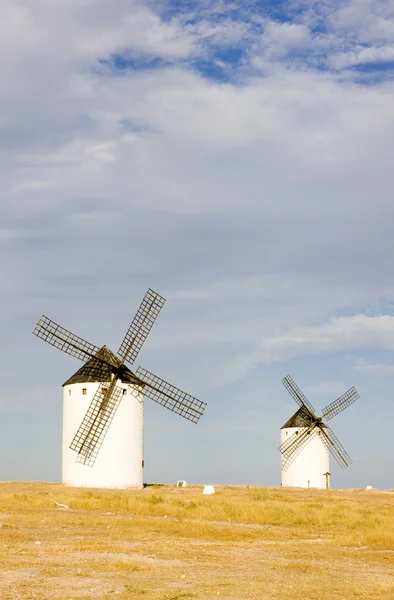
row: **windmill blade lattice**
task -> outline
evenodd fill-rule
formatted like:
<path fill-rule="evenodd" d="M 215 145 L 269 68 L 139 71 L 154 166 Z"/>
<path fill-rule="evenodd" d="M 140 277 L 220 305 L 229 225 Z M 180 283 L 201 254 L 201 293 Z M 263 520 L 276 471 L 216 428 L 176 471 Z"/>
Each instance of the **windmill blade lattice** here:
<path fill-rule="evenodd" d="M 315 410 L 311 404 L 300 389 L 289 375 L 288 375 L 281 381 L 296 402 L 301 408 L 306 406 L 309 411 L 315 416 Z"/>
<path fill-rule="evenodd" d="M 206 403 L 203 402 L 172 385 L 155 375 L 145 369 L 138 367 L 136 374 L 138 378 L 144 385 L 144 395 L 148 397 L 168 409 L 194 423 L 197 423 L 206 408 Z"/>
<path fill-rule="evenodd" d="M 331 453 L 337 462 L 343 469 L 349 466 L 352 462 L 352 460 L 331 429 L 327 425 L 321 428 L 322 434 L 322 440 L 326 447 Z"/>
<path fill-rule="evenodd" d="M 343 395 L 334 401 L 330 404 L 323 410 L 322 417 L 326 419 L 326 420 L 330 420 L 349 406 L 354 402 L 360 397 L 357 391 L 354 387 L 349 388 Z"/>
<path fill-rule="evenodd" d="M 279 449 L 282 455 L 285 457 L 289 456 L 294 451 L 304 435 L 311 432 L 315 428 L 315 424 L 313 422 L 308 428 L 303 430 L 299 434 L 298 430 L 288 438 L 280 445 Z"/>
<path fill-rule="evenodd" d="M 287 470 L 292 463 L 301 452 L 307 445 L 317 434 L 319 430 L 316 426 L 312 426 L 297 437 L 300 438 L 297 444 L 295 442 L 284 457 L 282 464 L 282 469 Z"/>
<path fill-rule="evenodd" d="M 91 344 L 73 333 L 62 327 L 44 315 L 41 316 L 32 333 L 49 344 L 71 356 L 83 361 L 93 357 L 99 350 L 99 348 L 93 344 Z"/>
<path fill-rule="evenodd" d="M 115 414 L 123 395 L 123 390 L 114 384 L 100 383 L 98 388 L 75 436 L 70 445 L 70 448 L 78 453 L 77 462 L 93 466 L 100 448 Z"/>
<path fill-rule="evenodd" d="M 145 295 L 135 316 L 126 334 L 118 351 L 118 355 L 121 357 L 122 361 L 132 365 L 135 361 L 138 354 L 148 335 L 160 312 L 166 300 L 156 292 L 149 289 Z"/>

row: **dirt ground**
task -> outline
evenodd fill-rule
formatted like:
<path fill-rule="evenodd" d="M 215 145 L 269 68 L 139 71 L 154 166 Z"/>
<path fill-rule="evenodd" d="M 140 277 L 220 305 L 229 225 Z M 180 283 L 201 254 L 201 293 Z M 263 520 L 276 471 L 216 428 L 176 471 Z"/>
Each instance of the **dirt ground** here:
<path fill-rule="evenodd" d="M 202 497 L 202 487 L 179 489 L 170 486 L 131 492 L 91 490 L 74 490 L 53 484 L 16 482 L 0 484 L 0 600 L 140 599 L 144 600 L 211 599 L 234 600 L 270 599 L 315 600 L 359 598 L 394 600 L 394 554 L 392 526 L 394 522 L 393 494 L 374 492 L 368 496 L 365 492 L 322 492 L 259 488 L 218 488 L 214 497 Z"/>

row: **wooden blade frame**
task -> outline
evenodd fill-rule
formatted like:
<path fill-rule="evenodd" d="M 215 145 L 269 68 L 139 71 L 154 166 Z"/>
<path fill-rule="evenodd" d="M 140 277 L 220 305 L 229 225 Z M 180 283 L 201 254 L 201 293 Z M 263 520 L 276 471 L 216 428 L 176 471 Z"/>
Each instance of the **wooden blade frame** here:
<path fill-rule="evenodd" d="M 116 381 L 109 383 L 100 383 L 91 403 L 69 447 L 78 453 L 77 461 L 89 466 L 93 466 L 106 435 L 109 427 L 114 417 L 123 395 L 123 389 L 116 386 Z"/>
<path fill-rule="evenodd" d="M 288 438 L 280 445 L 279 449 L 282 455 L 285 456 L 289 455 L 292 451 L 298 444 L 303 435 L 308 431 L 312 430 L 315 424 L 311 424 L 306 428 L 298 428 L 301 430 L 301 434 L 298 430 L 294 433 Z"/>
<path fill-rule="evenodd" d="M 92 357 L 99 351 L 98 347 L 82 339 L 59 325 L 44 315 L 41 318 L 37 323 L 33 331 L 33 334 L 58 349 L 80 360 L 85 361 Z"/>
<path fill-rule="evenodd" d="M 144 386 L 144 395 L 175 413 L 196 424 L 206 408 L 206 403 L 203 402 L 172 385 L 143 368 L 138 367 L 136 374 L 137 378 L 141 381 Z"/>
<path fill-rule="evenodd" d="M 287 390 L 296 402 L 301 408 L 306 406 L 309 411 L 315 416 L 315 410 L 311 404 L 300 389 L 288 374 L 282 381 L 283 385 L 285 386 Z"/>
<path fill-rule="evenodd" d="M 280 448 L 282 455 L 282 469 L 287 470 L 291 464 L 306 446 L 313 438 L 318 432 L 318 428 L 316 424 L 312 424 L 309 428 L 303 431 L 299 434 L 294 434 L 287 440 L 282 444 Z"/>
<path fill-rule="evenodd" d="M 337 462 L 343 469 L 349 466 L 352 462 L 352 460 L 331 429 L 331 428 L 327 426 L 321 428 L 322 434 L 322 440 L 326 447 L 331 453 Z"/>
<path fill-rule="evenodd" d="M 360 397 L 357 391 L 354 387 L 352 387 L 348 390 L 341 396 L 330 404 L 323 410 L 322 417 L 326 419 L 326 420 L 330 420 L 349 406 L 354 402 Z"/>
<path fill-rule="evenodd" d="M 135 362 L 137 356 L 160 312 L 166 300 L 156 292 L 149 288 L 143 299 L 139 308 L 126 334 L 118 351 L 118 354 L 122 360 L 122 362 L 126 362 L 131 365 Z"/>

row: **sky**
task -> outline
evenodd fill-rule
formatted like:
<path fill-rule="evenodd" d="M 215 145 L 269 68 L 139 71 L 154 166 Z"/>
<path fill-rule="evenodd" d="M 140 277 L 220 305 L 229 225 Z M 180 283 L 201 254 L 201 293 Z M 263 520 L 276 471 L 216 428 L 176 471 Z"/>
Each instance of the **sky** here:
<path fill-rule="evenodd" d="M 394 205 L 394 8 L 391 0 L 274 0 L 246 2 L 148 0 L 3 0 L 0 7 L 0 164 L 1 202 L 0 325 L 1 329 L 0 480 L 61 480 L 62 383 L 81 365 L 30 334 L 42 313 L 97 346 L 106 344 L 115 351 L 149 286 L 168 299 L 136 363 L 209 403 L 197 427 L 146 399 L 145 412 L 145 481 L 171 483 L 181 479 L 196 483 L 280 485 L 279 429 L 298 408 L 280 381 L 289 373 L 319 412 L 354 384 L 361 398 L 329 423 L 354 462 L 344 471 L 331 460 L 332 486 L 393 488 L 391 436 L 394 413 L 394 283 L 392 276 Z"/>

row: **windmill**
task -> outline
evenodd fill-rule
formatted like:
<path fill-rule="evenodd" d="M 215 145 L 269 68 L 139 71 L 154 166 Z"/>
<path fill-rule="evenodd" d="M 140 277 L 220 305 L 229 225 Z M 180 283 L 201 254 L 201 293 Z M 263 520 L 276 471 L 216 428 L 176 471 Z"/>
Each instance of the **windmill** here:
<path fill-rule="evenodd" d="M 328 484 L 329 466 L 329 451 L 341 467 L 345 468 L 351 464 L 351 459 L 331 429 L 323 420 L 328 421 L 348 407 L 360 397 L 354 386 L 322 410 L 322 417 L 317 417 L 313 407 L 289 375 L 281 381 L 299 406 L 295 414 L 281 427 L 281 444 L 279 448 L 281 455 L 281 480 L 283 486 L 326 488 Z"/>
<path fill-rule="evenodd" d="M 62 482 L 74 486 L 105 487 L 143 487 L 143 419 L 144 397 L 149 398 L 173 412 L 194 423 L 198 422 L 206 407 L 205 403 L 175 387 L 140 366 L 134 374 L 125 363 L 132 366 L 165 302 L 159 294 L 149 289 L 131 323 L 116 355 L 106 346 L 99 348 L 77 336 L 43 315 L 34 328 L 33 334 L 60 350 L 84 362 L 83 366 L 63 384 L 63 435 Z"/>

